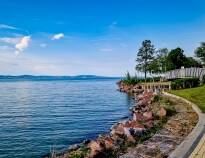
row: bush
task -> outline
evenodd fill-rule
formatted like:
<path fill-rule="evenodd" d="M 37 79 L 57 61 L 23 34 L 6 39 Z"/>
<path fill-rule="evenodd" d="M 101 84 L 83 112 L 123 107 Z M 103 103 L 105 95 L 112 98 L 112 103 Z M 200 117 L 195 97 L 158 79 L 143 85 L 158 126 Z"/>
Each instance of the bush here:
<path fill-rule="evenodd" d="M 125 79 L 122 79 L 123 82 L 129 85 L 134 85 L 138 83 L 142 83 L 145 82 L 145 79 L 143 78 L 139 78 L 136 76 L 131 76 L 129 72 L 127 72 L 125 77 L 123 78 Z M 155 82 L 160 81 L 160 77 L 155 77 L 153 78 L 149 77 L 146 79 L 146 82 L 153 82 L 154 81 Z"/>
<path fill-rule="evenodd" d="M 205 74 L 202 79 L 202 83 L 205 84 Z"/>
<path fill-rule="evenodd" d="M 199 86 L 200 82 L 199 83 L 199 78 L 185 78 L 183 79 L 177 79 L 173 81 L 172 81 L 171 85 L 172 89 L 176 90 L 174 89 L 180 89 L 191 88 Z"/>
<path fill-rule="evenodd" d="M 125 77 L 122 81 L 127 84 L 130 85 L 134 85 L 138 83 L 139 83 L 138 78 L 136 76 L 134 77 L 131 76 L 129 72 L 127 72 Z"/>

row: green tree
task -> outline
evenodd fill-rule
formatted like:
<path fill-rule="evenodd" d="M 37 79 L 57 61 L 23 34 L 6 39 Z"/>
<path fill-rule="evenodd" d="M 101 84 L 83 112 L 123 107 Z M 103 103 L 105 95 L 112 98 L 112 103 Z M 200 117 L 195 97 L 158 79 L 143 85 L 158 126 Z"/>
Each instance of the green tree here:
<path fill-rule="evenodd" d="M 196 60 L 192 57 L 186 57 L 186 60 L 184 61 L 184 65 L 186 68 L 195 67 L 202 67 L 202 64 L 198 61 Z"/>
<path fill-rule="evenodd" d="M 196 58 L 197 56 L 200 60 L 201 59 L 202 62 L 205 63 L 205 42 L 201 42 L 201 45 L 200 46 L 196 48 L 195 52 Z"/>
<path fill-rule="evenodd" d="M 162 48 L 158 50 L 157 53 L 157 57 L 159 64 L 158 64 L 160 72 L 166 72 L 167 70 L 167 58 L 169 51 L 167 48 Z"/>
<path fill-rule="evenodd" d="M 181 68 L 183 65 L 184 67 L 184 61 L 186 61 L 186 56 L 182 53 L 185 51 L 180 48 L 176 48 L 176 49 L 171 50 L 168 55 L 166 60 L 167 66 L 166 65 L 168 71 L 169 70 L 177 69 Z"/>
<path fill-rule="evenodd" d="M 145 81 L 146 83 L 147 73 L 147 72 L 149 69 L 150 64 L 154 58 L 155 49 L 150 40 L 144 40 L 142 43 L 142 45 L 138 51 L 137 53 L 137 57 L 136 62 L 137 60 L 136 70 L 141 71 L 139 72 L 144 72 L 145 77 Z"/>
<path fill-rule="evenodd" d="M 148 67 L 148 71 L 152 73 L 161 73 L 166 71 L 166 64 L 167 66 L 166 62 L 167 56 L 169 52 L 167 48 L 162 48 L 158 50 L 157 50 L 153 60 L 150 63 Z"/>

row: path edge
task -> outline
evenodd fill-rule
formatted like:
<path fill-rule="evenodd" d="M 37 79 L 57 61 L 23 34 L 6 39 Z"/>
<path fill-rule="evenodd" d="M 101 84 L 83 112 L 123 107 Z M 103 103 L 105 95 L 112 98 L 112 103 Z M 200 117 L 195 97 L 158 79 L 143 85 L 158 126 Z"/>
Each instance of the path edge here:
<path fill-rule="evenodd" d="M 177 148 L 170 154 L 169 158 L 188 158 L 193 151 L 195 149 L 199 142 L 205 132 L 205 113 L 202 113 L 202 112 L 198 107 L 197 105 L 179 96 L 165 92 L 163 92 L 164 95 L 170 97 L 171 97 L 182 100 L 183 101 L 192 106 L 193 110 L 197 113 L 199 118 L 198 117 L 198 122 L 194 128 L 191 133 L 190 132 L 186 138 L 185 138 L 181 144 L 177 146 Z"/>

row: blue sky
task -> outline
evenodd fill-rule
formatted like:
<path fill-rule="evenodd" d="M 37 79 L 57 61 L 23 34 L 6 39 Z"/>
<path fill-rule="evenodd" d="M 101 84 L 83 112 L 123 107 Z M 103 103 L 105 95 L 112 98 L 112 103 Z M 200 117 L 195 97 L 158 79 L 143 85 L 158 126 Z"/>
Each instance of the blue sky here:
<path fill-rule="evenodd" d="M 18 0 L 8 0 L 0 2 L 0 74 L 8 74 L 17 75 L 22 74 L 45 75 L 67 75 L 90 74 L 112 76 L 122 76 L 128 70 L 134 74 L 136 51 L 140 46 L 142 40 L 151 39 L 156 48 L 166 47 L 172 49 L 179 46 L 183 48 L 188 56 L 192 56 L 195 48 L 199 46 L 200 42 L 205 41 L 205 0 L 174 0 L 170 1 L 158 0 L 104 0 L 102 1 L 96 0 Z"/>

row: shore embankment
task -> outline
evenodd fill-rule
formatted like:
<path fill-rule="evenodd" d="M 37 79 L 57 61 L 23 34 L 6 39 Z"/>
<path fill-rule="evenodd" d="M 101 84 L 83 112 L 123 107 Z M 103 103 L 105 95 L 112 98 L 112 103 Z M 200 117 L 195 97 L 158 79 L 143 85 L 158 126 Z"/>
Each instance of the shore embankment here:
<path fill-rule="evenodd" d="M 114 157 L 129 158 L 133 157 L 133 158 L 146 156 L 149 157 L 167 157 L 183 140 L 191 131 L 197 123 L 198 117 L 191 107 L 183 102 L 177 101 L 167 97 L 150 92 L 145 91 L 141 89 L 139 85 L 127 85 L 122 82 L 118 82 L 119 90 L 128 93 L 132 93 L 134 98 L 136 101 L 135 105 L 130 109 L 132 112 L 132 117 L 126 120 L 122 120 L 112 126 L 107 134 L 100 135 L 94 140 L 87 140 L 80 144 L 77 144 L 69 147 L 69 149 L 63 153 L 58 153 L 60 154 L 53 153 L 51 157 L 66 158 L 105 158 Z"/>

